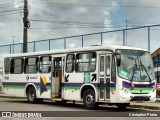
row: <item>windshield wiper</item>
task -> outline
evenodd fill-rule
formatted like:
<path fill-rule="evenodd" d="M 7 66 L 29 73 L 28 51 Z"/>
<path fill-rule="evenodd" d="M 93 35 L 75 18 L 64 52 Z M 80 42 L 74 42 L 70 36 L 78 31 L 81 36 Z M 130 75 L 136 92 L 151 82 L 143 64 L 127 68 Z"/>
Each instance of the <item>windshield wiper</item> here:
<path fill-rule="evenodd" d="M 130 83 L 131 82 L 132 83 L 134 75 L 135 72 L 137 68 L 137 63 L 135 58 L 135 63 L 133 67 L 133 73 L 131 79 Z"/>
<path fill-rule="evenodd" d="M 140 63 L 144 69 L 150 81 L 151 84 L 151 79 L 149 74 L 148 74 L 147 70 L 144 65 L 141 61 L 141 60 L 140 58 Z"/>

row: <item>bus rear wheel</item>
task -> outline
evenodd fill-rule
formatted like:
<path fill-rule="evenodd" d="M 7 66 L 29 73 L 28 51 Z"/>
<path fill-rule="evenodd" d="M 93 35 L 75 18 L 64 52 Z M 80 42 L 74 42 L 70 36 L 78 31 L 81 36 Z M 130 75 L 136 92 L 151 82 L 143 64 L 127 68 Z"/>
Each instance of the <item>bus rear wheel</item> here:
<path fill-rule="evenodd" d="M 27 98 L 30 103 L 36 103 L 37 101 L 35 88 L 33 87 L 29 87 L 28 91 L 27 92 Z"/>
<path fill-rule="evenodd" d="M 93 90 L 89 89 L 85 91 L 83 95 L 83 102 L 84 106 L 88 109 L 96 109 L 98 107 L 98 103 L 95 102 L 95 94 Z"/>

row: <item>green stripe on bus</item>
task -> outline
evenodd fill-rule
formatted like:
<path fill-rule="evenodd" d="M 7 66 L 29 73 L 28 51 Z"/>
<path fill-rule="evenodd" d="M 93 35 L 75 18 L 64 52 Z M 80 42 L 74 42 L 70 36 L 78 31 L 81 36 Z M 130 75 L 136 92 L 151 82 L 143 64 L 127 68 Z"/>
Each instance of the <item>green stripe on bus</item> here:
<path fill-rule="evenodd" d="M 135 88 L 132 90 L 143 90 L 141 91 L 145 90 L 148 90 L 149 91 L 153 89 L 154 88 Z"/>
<path fill-rule="evenodd" d="M 110 90 L 116 90 L 116 88 L 114 87 L 110 87 Z"/>
<path fill-rule="evenodd" d="M 134 88 L 131 90 L 131 88 L 127 88 L 127 90 L 134 92 L 132 91 L 136 91 L 139 92 L 141 89 L 144 93 L 145 90 L 147 92 L 152 90 L 154 88 Z"/>
<path fill-rule="evenodd" d="M 15 89 L 25 88 L 25 86 L 19 85 L 4 85 L 4 88 L 17 88 Z"/>
<path fill-rule="evenodd" d="M 62 86 L 62 90 L 67 89 L 80 89 L 80 86 Z M 99 92 L 99 88 L 97 87 L 95 87 L 96 91 Z"/>
<path fill-rule="evenodd" d="M 46 86 L 47 89 L 51 89 L 51 86 Z M 40 89 L 40 86 L 36 86 L 37 89 Z"/>
<path fill-rule="evenodd" d="M 62 86 L 62 89 L 80 89 L 80 86 Z"/>
<path fill-rule="evenodd" d="M 13 88 L 17 89 L 21 89 L 25 88 L 25 86 L 19 85 L 4 85 L 4 88 L 10 88 L 15 89 Z M 51 86 L 46 86 L 47 89 L 51 89 Z M 40 89 L 40 86 L 36 86 L 37 89 Z"/>

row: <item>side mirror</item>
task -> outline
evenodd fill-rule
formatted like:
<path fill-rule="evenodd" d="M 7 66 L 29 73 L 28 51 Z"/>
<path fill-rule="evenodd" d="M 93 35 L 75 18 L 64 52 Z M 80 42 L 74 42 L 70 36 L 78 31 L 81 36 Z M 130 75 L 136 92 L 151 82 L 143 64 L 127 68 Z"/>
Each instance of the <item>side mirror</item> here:
<path fill-rule="evenodd" d="M 118 68 L 121 64 L 121 55 L 119 53 L 115 53 L 115 55 L 117 66 Z"/>

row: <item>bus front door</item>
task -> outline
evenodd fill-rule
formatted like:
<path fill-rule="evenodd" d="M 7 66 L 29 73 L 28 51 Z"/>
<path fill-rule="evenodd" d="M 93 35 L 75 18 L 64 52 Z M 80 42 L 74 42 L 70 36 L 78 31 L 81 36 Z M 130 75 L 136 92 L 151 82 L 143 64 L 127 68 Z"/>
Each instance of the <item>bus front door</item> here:
<path fill-rule="evenodd" d="M 100 63 L 99 61 L 100 66 L 99 64 L 100 68 L 100 72 L 99 76 L 100 80 L 100 88 L 99 99 L 102 100 L 109 100 L 110 98 L 110 78 L 111 68 L 110 70 L 111 66 L 111 55 L 109 54 L 105 55 L 107 54 L 103 55 L 100 55 L 99 57 L 100 61 L 99 59 Z"/>
<path fill-rule="evenodd" d="M 61 98 L 62 96 L 61 97 L 62 93 L 62 80 L 64 72 L 64 57 L 55 57 L 53 58 L 52 67 L 52 87 L 51 85 L 52 89 L 51 92 L 52 96 L 50 97 L 55 98 L 55 97 L 57 98 Z"/>

